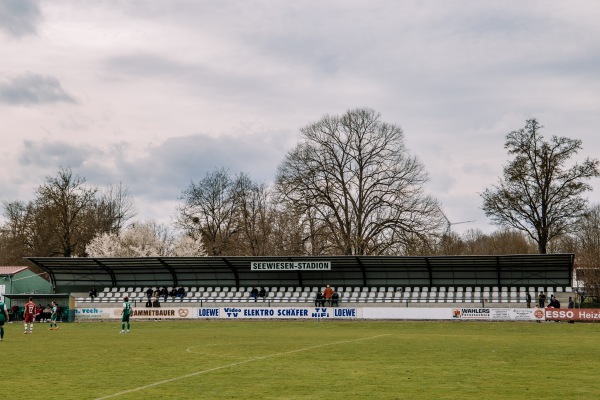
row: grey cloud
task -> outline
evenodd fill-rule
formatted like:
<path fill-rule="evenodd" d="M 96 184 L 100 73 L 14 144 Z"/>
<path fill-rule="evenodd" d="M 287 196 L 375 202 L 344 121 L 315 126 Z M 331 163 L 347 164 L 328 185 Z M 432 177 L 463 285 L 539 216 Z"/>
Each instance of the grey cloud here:
<path fill-rule="evenodd" d="M 19 38 L 31 34 L 36 34 L 37 30 L 37 25 L 41 19 L 41 13 L 38 0 L 2 0 L 0 3 L 0 30 L 10 36 Z"/>
<path fill-rule="evenodd" d="M 56 78 L 51 76 L 47 76 L 31 73 L 26 73 L 8 80 L 4 83 L 0 82 L 0 103 L 15 105 L 33 105 L 57 103 L 57 102 L 76 103 L 76 100 L 63 89 L 60 81 Z"/>
<path fill-rule="evenodd" d="M 254 181 L 269 183 L 274 180 L 276 168 L 288 149 L 284 147 L 289 134 L 273 132 L 265 135 L 252 134 L 240 136 L 221 136 L 217 138 L 206 135 L 196 135 L 172 138 L 151 149 L 145 157 L 134 161 L 120 161 L 117 168 L 122 175 L 120 180 L 132 188 L 132 192 L 158 200 L 175 200 L 181 195 L 182 191 L 188 187 L 191 181 L 195 182 L 201 179 L 209 172 L 217 168 L 226 168 L 234 175 L 241 172 L 247 173 Z"/>
<path fill-rule="evenodd" d="M 21 166 L 29 168 L 42 169 L 50 171 L 61 166 L 70 167 L 74 169 L 82 167 L 87 160 L 96 155 L 101 155 L 100 151 L 91 147 L 74 145 L 63 141 L 45 141 L 33 142 L 28 140 L 23 142 L 23 147 L 18 157 L 18 161 Z"/>
<path fill-rule="evenodd" d="M 201 134 L 184 137 L 171 138 L 157 146 L 148 148 L 145 154 L 131 155 L 136 150 L 128 143 L 115 144 L 105 149 L 89 145 L 70 144 L 64 141 L 24 141 L 18 159 L 19 169 L 23 177 L 14 176 L 21 181 L 31 182 L 31 190 L 41 183 L 40 176 L 53 176 L 60 167 L 70 167 L 77 174 L 85 178 L 90 185 L 102 187 L 122 182 L 129 189 L 136 202 L 142 199 L 153 204 L 171 204 L 178 199 L 191 182 L 200 180 L 209 172 L 217 168 L 227 168 L 233 175 L 242 172 L 247 173 L 253 180 L 270 184 L 274 178 L 276 169 L 288 148 L 287 139 L 290 135 L 281 132 L 269 132 L 264 135 L 253 133 L 246 135 L 213 137 Z M 165 210 L 163 217 L 169 216 L 174 210 Z M 37 177 L 38 181 L 33 182 L 27 177 Z"/>

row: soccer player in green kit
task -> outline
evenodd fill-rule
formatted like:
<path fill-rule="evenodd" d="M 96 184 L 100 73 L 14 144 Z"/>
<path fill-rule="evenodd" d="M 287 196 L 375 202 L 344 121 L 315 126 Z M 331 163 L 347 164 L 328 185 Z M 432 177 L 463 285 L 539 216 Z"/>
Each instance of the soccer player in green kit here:
<path fill-rule="evenodd" d="M 126 332 L 129 333 L 130 331 L 130 322 L 131 306 L 129 302 L 128 296 L 126 296 L 122 299 L 124 300 L 123 304 L 122 315 L 122 329 L 120 332 L 121 334 L 125 332 L 125 327 L 126 324 L 127 326 L 127 330 Z"/>
<path fill-rule="evenodd" d="M 50 326 L 49 330 L 58 330 L 59 328 L 57 325 L 58 310 L 58 306 L 56 302 L 53 301 L 52 304 L 52 310 Z"/>

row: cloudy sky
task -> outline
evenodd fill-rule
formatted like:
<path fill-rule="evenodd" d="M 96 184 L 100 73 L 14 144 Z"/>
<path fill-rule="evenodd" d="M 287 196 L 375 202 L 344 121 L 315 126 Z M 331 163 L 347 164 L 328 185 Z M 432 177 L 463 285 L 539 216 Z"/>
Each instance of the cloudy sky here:
<path fill-rule="evenodd" d="M 506 133 L 524 127 L 526 119 L 536 117 L 545 128 L 544 133 L 583 140 L 583 156 L 600 157 L 600 5 L 599 1 L 464 1 L 330 0 L 262 1 L 140 0 L 136 1 L 0 0 L 0 201 L 30 200 L 46 176 L 55 176 L 59 166 L 68 166 L 92 185 L 104 186 L 121 182 L 130 189 L 138 210 L 137 219 L 154 219 L 167 223 L 174 215 L 181 191 L 217 167 L 247 173 L 255 180 L 271 184 L 280 161 L 299 139 L 299 129 L 327 114 L 340 114 L 355 107 L 370 107 L 380 112 L 384 121 L 402 126 L 409 151 L 423 162 L 432 179 L 426 189 L 440 200 L 451 222 L 476 221 L 452 226 L 459 233 L 472 228 L 494 231 L 482 211 L 479 193 L 497 181 L 508 158 L 503 146 Z M 599 203 L 600 182 L 595 182 L 589 201 Z"/>

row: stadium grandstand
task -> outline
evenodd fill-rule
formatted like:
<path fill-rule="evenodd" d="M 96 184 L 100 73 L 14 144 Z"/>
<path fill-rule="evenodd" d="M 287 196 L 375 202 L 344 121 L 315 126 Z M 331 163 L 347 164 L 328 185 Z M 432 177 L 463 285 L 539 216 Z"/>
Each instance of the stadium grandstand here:
<path fill-rule="evenodd" d="M 128 258 L 51 258 L 29 257 L 29 261 L 48 275 L 55 293 L 70 293 L 75 299 L 77 305 L 88 307 L 98 303 L 104 306 L 119 306 L 124 294 L 137 303 L 146 303 L 148 290 L 165 287 L 169 290 L 182 287 L 185 293 L 182 298 L 170 296 L 158 299 L 161 303 L 192 303 L 201 307 L 215 303 L 238 306 L 255 301 L 249 294 L 253 288 L 265 288 L 267 296 L 256 298 L 256 305 L 284 307 L 314 305 L 317 292 L 329 284 L 338 292 L 340 304 L 351 304 L 362 307 L 376 306 L 381 307 L 450 307 L 469 304 L 490 307 L 525 307 L 525 295 L 529 292 L 534 299 L 540 291 L 564 301 L 572 291 L 574 254 L 529 254 L 523 255 L 473 256 L 356 256 L 282 257 L 150 257 Z M 98 296 L 92 299 L 87 294 L 91 287 L 97 288 Z"/>

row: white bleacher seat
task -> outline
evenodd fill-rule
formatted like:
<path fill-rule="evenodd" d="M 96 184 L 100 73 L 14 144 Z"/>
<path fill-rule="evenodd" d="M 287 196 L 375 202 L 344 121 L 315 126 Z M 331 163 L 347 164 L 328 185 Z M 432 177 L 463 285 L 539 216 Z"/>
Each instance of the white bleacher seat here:
<path fill-rule="evenodd" d="M 105 293 L 110 291 L 110 288 L 108 287 L 106 287 L 101 291 Z"/>

